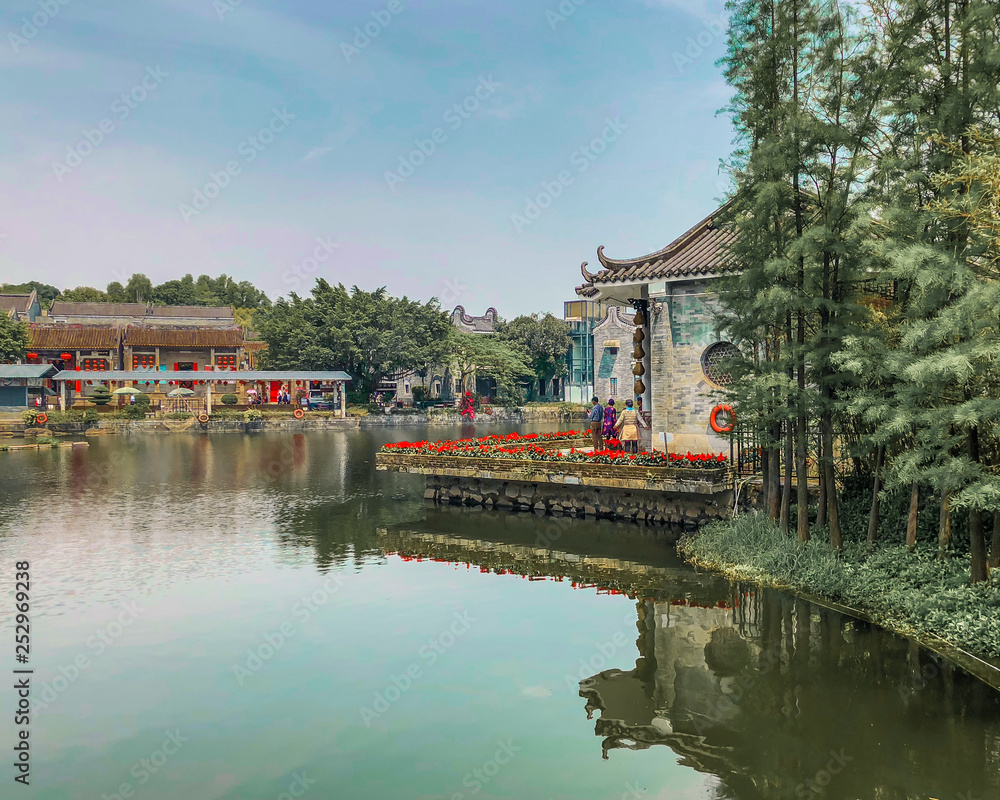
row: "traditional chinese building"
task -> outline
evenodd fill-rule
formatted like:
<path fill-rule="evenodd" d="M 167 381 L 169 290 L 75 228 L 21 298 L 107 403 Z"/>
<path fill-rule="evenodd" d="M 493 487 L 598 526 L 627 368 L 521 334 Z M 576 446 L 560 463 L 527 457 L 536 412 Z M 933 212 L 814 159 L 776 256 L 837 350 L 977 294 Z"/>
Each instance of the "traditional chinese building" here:
<path fill-rule="evenodd" d="M 42 314 L 37 296 L 37 292 L 33 290 L 30 294 L 0 294 L 0 314 L 5 314 L 16 321 L 25 322 L 33 322 Z"/>
<path fill-rule="evenodd" d="M 729 441 L 712 430 L 709 419 L 716 400 L 711 394 L 730 379 L 719 363 L 736 352 L 734 345 L 719 338 L 714 329 L 715 297 L 712 285 L 720 276 L 733 233 L 715 223 L 725 205 L 656 252 L 633 258 L 613 259 L 605 255 L 603 245 L 597 251 L 601 269 L 595 273 L 588 272 L 586 261 L 581 267 L 585 283 L 575 290 L 581 298 L 634 308 L 632 334 L 626 342 L 619 338 L 618 357 L 624 347 L 629 349 L 630 375 L 635 376 L 631 391 L 619 384 L 621 395 L 634 397 L 651 428 L 653 448 L 682 452 L 729 451 Z M 604 341 L 615 341 L 613 336 L 605 336 Z"/>

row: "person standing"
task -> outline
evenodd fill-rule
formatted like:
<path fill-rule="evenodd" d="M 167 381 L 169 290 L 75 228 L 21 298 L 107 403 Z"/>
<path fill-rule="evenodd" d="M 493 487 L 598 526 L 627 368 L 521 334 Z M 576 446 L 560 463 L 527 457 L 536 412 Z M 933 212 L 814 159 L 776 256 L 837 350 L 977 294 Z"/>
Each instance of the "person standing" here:
<path fill-rule="evenodd" d="M 609 398 L 604 410 L 603 435 L 604 440 L 614 438 L 615 431 L 615 427 L 617 420 L 617 412 L 615 406 L 615 402 L 613 398 Z"/>
<path fill-rule="evenodd" d="M 634 408 L 632 400 L 626 400 L 626 407 L 619 418 L 616 427 L 621 433 L 620 437 L 626 452 L 639 453 L 639 425 L 646 427 L 646 423 Z"/>
<path fill-rule="evenodd" d="M 593 449 L 596 452 L 603 449 L 603 437 L 604 409 L 601 405 L 598 396 L 592 397 L 592 408 L 589 414 L 589 419 L 591 423 L 591 432 Z"/>

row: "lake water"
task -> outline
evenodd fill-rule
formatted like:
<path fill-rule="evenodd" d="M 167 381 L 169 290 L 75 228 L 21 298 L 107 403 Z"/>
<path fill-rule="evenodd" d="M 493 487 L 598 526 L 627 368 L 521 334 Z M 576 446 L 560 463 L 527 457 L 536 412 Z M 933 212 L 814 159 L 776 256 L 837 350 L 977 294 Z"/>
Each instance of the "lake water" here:
<path fill-rule="evenodd" d="M 426 429 L 331 433 L 97 438 L 86 448 L 0 454 L 0 538 L 6 606 L 0 614 L 5 664 L 14 669 L 14 562 L 31 561 L 31 786 L 13 783 L 14 692 L 4 691 L 2 797 L 220 800 L 262 798 L 503 798 L 538 799 L 849 798 L 975 800 L 1000 798 L 1000 703 L 996 692 L 899 638 L 779 593 L 756 591 L 689 568 L 648 529 L 617 523 L 425 506 L 419 477 L 374 471 L 374 451 L 385 440 L 424 438 Z M 433 438 L 459 433 L 435 427 Z"/>

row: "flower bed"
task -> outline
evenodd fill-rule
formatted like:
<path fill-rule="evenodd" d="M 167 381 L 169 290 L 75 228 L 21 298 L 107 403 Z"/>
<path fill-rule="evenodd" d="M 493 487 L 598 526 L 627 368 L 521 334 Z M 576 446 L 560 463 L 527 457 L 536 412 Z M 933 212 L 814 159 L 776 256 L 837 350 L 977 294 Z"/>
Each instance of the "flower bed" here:
<path fill-rule="evenodd" d="M 413 455 L 428 455 L 518 461 L 598 464 L 626 466 L 717 470 L 727 466 L 725 454 L 684 454 L 653 452 L 630 454 L 620 450 L 607 449 L 595 452 L 578 451 L 572 446 L 567 454 L 549 449 L 536 443 L 539 439 L 545 443 L 579 437 L 577 431 L 555 434 L 530 434 L 526 436 L 512 434 L 505 437 L 493 436 L 474 439 L 431 442 L 427 441 L 390 443 L 383 446 L 380 452 Z"/>

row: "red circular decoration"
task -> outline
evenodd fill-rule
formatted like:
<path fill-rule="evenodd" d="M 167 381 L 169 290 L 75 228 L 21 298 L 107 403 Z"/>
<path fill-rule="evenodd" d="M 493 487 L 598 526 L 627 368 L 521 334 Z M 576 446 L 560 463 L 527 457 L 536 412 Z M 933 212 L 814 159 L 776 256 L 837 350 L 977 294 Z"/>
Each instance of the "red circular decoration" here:
<path fill-rule="evenodd" d="M 61 359 L 66 360 L 71 360 L 73 356 L 69 353 L 62 353 L 61 355 Z"/>
<path fill-rule="evenodd" d="M 38 354 L 35 352 L 27 352 L 25 357 L 33 359 L 38 357 Z"/>

